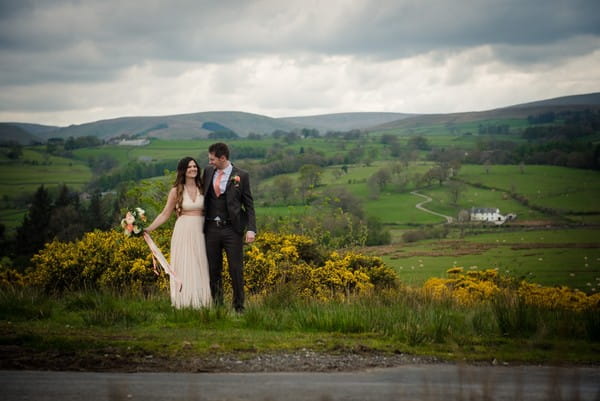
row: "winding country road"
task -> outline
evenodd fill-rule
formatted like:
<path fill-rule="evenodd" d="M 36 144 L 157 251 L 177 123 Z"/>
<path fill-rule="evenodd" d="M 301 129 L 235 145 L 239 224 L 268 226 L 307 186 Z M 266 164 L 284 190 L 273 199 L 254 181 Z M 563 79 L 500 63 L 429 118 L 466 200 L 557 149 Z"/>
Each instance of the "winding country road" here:
<path fill-rule="evenodd" d="M 344 400 L 367 401 L 404 400 L 417 401 L 482 400 L 497 401 L 576 400 L 581 401 L 598 400 L 600 396 L 600 367 L 491 366 L 463 366 L 451 364 L 418 364 L 390 368 L 348 372 L 317 373 L 311 372 L 267 373 L 110 373 L 88 372 L 20 371 L 0 371 L 1 399 L 5 401 L 27 400 L 94 401 L 142 400 L 147 401 L 179 400 L 218 401 L 329 401 Z"/>
<path fill-rule="evenodd" d="M 412 191 L 411 194 L 425 199 L 425 200 L 417 204 L 415 207 L 420 210 L 434 215 L 442 217 L 446 219 L 447 223 L 452 223 L 454 219 L 452 217 L 435 212 L 430 210 L 423 207 L 423 205 L 432 201 L 432 198 L 417 192 L 418 191 Z"/>

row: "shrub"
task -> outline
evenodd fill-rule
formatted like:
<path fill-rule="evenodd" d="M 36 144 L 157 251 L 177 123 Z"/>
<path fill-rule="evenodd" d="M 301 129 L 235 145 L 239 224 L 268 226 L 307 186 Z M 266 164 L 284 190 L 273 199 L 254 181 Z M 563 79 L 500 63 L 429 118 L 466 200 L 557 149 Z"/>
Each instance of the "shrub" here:
<path fill-rule="evenodd" d="M 91 289 L 102 288 L 129 289 L 136 291 L 147 291 L 153 288 L 167 288 L 167 279 L 163 274 L 157 278 L 152 269 L 152 257 L 144 240 L 140 237 L 125 238 L 120 231 L 94 232 L 86 233 L 81 240 L 67 243 L 56 240 L 48 244 L 32 258 L 33 270 L 25 279 L 34 286 L 42 288 L 47 292 L 61 292 L 67 290 Z M 169 249 L 166 245 L 170 237 L 170 232 L 157 233 L 154 239 L 164 252 Z M 168 258 L 168 251 L 164 254 Z"/>
<path fill-rule="evenodd" d="M 245 268 L 246 287 L 251 294 L 265 295 L 276 291 L 283 286 L 292 288 L 303 297 L 311 298 L 315 297 L 322 300 L 343 299 L 353 295 L 368 293 L 375 288 L 396 288 L 399 284 L 396 273 L 384 265 L 380 258 L 367 256 L 348 251 L 344 255 L 334 252 L 325 257 L 325 251 L 319 247 L 315 241 L 308 237 L 294 234 L 280 235 L 272 233 L 258 234 L 256 241 L 245 254 Z"/>
<path fill-rule="evenodd" d="M 270 293 L 281 286 L 288 286 L 304 297 L 316 297 L 323 300 L 342 299 L 352 295 L 368 293 L 374 288 L 395 288 L 398 284 L 398 279 L 394 271 L 386 267 L 380 259 L 350 252 L 343 255 L 333 253 L 329 255 L 311 238 L 297 234 L 280 235 L 266 232 L 259 235 L 256 242 L 245 252 L 245 271 L 246 289 L 250 294 L 263 295 Z M 158 289 L 168 289 L 168 276 L 162 274 L 158 277 L 152 272 L 152 256 L 144 240 L 139 237 L 125 238 L 120 231 L 96 231 L 85 235 L 81 240 L 68 243 L 56 241 L 47 244 L 32 260 L 34 268 L 25 280 L 49 293 L 87 289 L 114 289 L 145 293 Z M 154 240 L 168 259 L 168 253 L 171 230 L 161 230 L 154 235 Z M 230 294 L 231 290 L 226 266 L 224 272 L 226 294 Z"/>
<path fill-rule="evenodd" d="M 464 274 L 462 267 L 453 267 L 447 271 L 449 278 L 432 278 L 426 281 L 422 289 L 436 298 L 450 297 L 456 302 L 462 305 L 473 305 L 480 302 L 491 301 L 498 297 L 503 298 L 509 297 L 514 303 L 551 310 L 568 310 L 576 312 L 600 309 L 600 294 L 588 295 L 579 290 L 562 286 L 556 287 L 545 287 L 525 281 L 517 282 L 511 278 L 499 275 L 496 269 L 470 271 Z"/>

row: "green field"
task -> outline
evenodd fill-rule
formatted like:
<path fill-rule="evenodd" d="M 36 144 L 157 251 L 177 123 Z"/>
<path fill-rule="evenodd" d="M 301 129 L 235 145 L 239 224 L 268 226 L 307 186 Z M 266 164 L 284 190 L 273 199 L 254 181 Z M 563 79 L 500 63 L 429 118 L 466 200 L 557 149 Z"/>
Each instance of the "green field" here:
<path fill-rule="evenodd" d="M 584 170 L 553 166 L 525 166 L 522 175 L 517 165 L 499 165 L 491 166 L 487 175 L 484 166 L 466 165 L 460 169 L 459 177 L 470 183 L 479 183 L 506 191 L 513 191 L 526 196 L 532 204 L 566 211 L 585 212 L 600 212 L 600 203 L 596 200 L 600 199 L 600 171 Z"/>
<path fill-rule="evenodd" d="M 479 132 L 479 125 L 488 126 L 493 126 L 508 125 L 512 133 L 521 131 L 522 129 L 527 128 L 529 124 L 526 119 L 520 118 L 504 118 L 500 119 L 493 119 L 464 122 L 460 122 L 448 124 L 420 124 L 417 126 L 398 128 L 386 131 L 377 132 L 374 134 L 392 134 L 404 136 L 410 136 L 421 135 L 429 137 L 448 136 L 448 135 L 459 136 L 469 132 L 474 136 L 478 136 Z M 515 140 L 514 135 L 510 140 Z"/>
<path fill-rule="evenodd" d="M 369 164 L 335 165 L 323 168 L 321 183 L 314 191 L 322 196 L 337 188 L 344 188 L 358 198 L 367 215 L 376 218 L 391 230 L 393 244 L 387 247 L 373 248 L 367 251 L 382 254 L 387 262 L 396 269 L 407 283 L 421 284 L 427 277 L 444 275 L 446 270 L 455 265 L 482 268 L 492 267 L 548 285 L 567 284 L 589 291 L 597 286 L 600 233 L 596 228 L 600 220 L 600 172 L 551 166 L 526 166 L 508 165 L 463 165 L 455 176 L 465 183 L 456 204 L 452 203 L 447 182 L 440 186 L 437 182 L 428 187 L 416 188 L 416 178 L 436 165 L 428 161 L 414 161 L 402 166 L 399 174 L 409 179 L 408 185 L 400 191 L 391 182 L 375 197 L 370 194 L 369 178 L 380 169 L 388 169 L 400 160 L 380 160 L 388 155 L 376 135 L 371 135 L 362 141 L 346 141 L 334 138 L 307 138 L 287 144 L 280 139 L 246 140 L 231 141 L 232 150 L 249 148 L 294 154 L 316 150 L 330 156 L 361 146 L 367 150 Z M 89 158 L 110 155 L 121 165 L 134 160 L 176 160 L 185 155 L 191 155 L 204 165 L 207 146 L 215 140 L 152 141 L 149 145 L 141 147 L 111 145 L 74 150 L 74 159 L 51 156 L 44 152 L 45 147 L 25 147 L 20 161 L 0 159 L 0 193 L 5 201 L 33 193 L 42 183 L 52 191 L 62 183 L 81 191 L 92 178 L 92 173 L 87 164 Z M 512 226 L 487 228 L 482 225 L 467 227 L 465 238 L 460 238 L 459 227 L 452 228 L 445 240 L 402 244 L 402 235 L 411 230 L 442 225 L 445 218 L 418 210 L 415 206 L 424 199 L 409 193 L 415 189 L 434 200 L 424 205 L 427 209 L 455 218 L 460 211 L 476 207 L 495 207 L 503 214 L 515 213 L 518 219 Z M 301 216 L 309 210 L 298 198 L 290 205 L 280 205 L 268 196 L 276 176 L 260 181 L 253 181 L 258 220 L 268 216 L 275 217 Z M 475 122 L 451 127 L 420 127 L 411 131 L 409 135 L 428 132 L 428 139 L 453 146 L 458 142 L 475 144 L 478 136 L 461 134 L 478 131 Z M 22 222 L 24 210 L 5 206 L 0 212 L 0 220 L 10 231 Z M 570 227 L 579 223 L 596 224 L 593 228 L 572 229 L 560 228 L 551 231 L 528 231 L 527 227 L 550 224 L 560 227 Z M 529 205 L 512 199 L 510 191 L 527 198 Z M 523 121 L 517 120 L 508 123 L 514 129 L 522 127 Z M 565 213 L 546 213 L 538 207 L 554 209 Z M 287 174 L 297 184 L 300 173 Z M 489 125 L 507 123 L 501 120 L 485 122 Z M 473 230 L 488 233 L 474 235 Z M 338 175 L 344 166 L 348 171 Z M 408 135 L 399 139 L 407 142 Z"/>
<path fill-rule="evenodd" d="M 13 197 L 21 193 L 32 193 L 42 184 L 49 188 L 57 186 L 64 183 L 76 189 L 81 189 L 89 182 L 92 177 L 91 171 L 86 164 L 76 160 L 53 156 L 46 156 L 36 151 L 25 149 L 23 159 L 17 162 L 10 162 L 4 161 L 0 166 L 0 196 L 8 196 Z"/>
<path fill-rule="evenodd" d="M 108 154 L 117 159 L 120 164 L 124 164 L 130 161 L 149 160 L 178 160 L 185 156 L 192 156 L 202 165 L 206 163 L 207 157 L 207 148 L 216 141 L 212 139 L 184 140 L 173 141 L 153 139 L 147 146 L 130 146 L 108 145 L 92 148 L 80 149 L 73 151 L 75 158 L 82 161 L 86 161 L 91 157 L 98 157 Z M 340 141 L 309 138 L 304 140 L 300 140 L 284 147 L 294 153 L 300 153 L 302 149 L 306 151 L 311 148 L 331 155 L 338 152 L 340 148 Z M 272 138 L 257 140 L 240 139 L 229 142 L 234 162 L 236 149 L 250 148 L 266 150 L 282 143 Z"/>
<path fill-rule="evenodd" d="M 461 192 L 456 205 L 451 203 L 447 184 L 441 185 L 435 184 L 429 187 L 419 189 L 420 193 L 431 197 L 433 201 L 424 206 L 428 209 L 455 218 L 461 210 L 468 210 L 473 207 L 499 208 L 502 214 L 515 213 L 519 222 L 536 221 L 547 221 L 564 222 L 566 217 L 575 222 L 583 221 L 594 223 L 596 219 L 600 220 L 600 203 L 594 200 L 600 199 L 600 172 L 551 166 L 526 166 L 524 175 L 519 172 L 519 165 L 491 165 L 489 174 L 485 172 L 485 167 L 478 165 L 465 165 L 458 171 L 457 178 L 467 183 Z M 347 173 L 336 178 L 332 173 L 342 166 L 331 166 L 324 169 L 320 186 L 315 190 L 324 194 L 336 187 L 345 188 L 359 198 L 368 214 L 387 224 L 398 225 L 428 225 L 445 222 L 445 219 L 416 209 L 415 205 L 424 200 L 409 193 L 415 188 L 413 181 L 401 192 L 396 192 L 391 183 L 384 189 L 377 199 L 372 199 L 369 194 L 368 178 L 381 168 L 389 168 L 390 162 L 378 161 L 369 166 L 350 165 Z M 564 216 L 548 214 L 528 207 L 509 196 L 511 190 L 516 190 L 530 199 L 531 204 L 551 208 L 563 209 L 587 215 L 573 217 L 569 214 Z M 425 172 L 434 166 L 432 163 L 415 162 L 401 172 L 411 177 Z M 274 178 L 262 181 L 260 189 L 267 191 Z M 297 182 L 299 173 L 285 174 Z"/>
<path fill-rule="evenodd" d="M 503 273 L 518 277 L 526 278 L 533 282 L 548 286 L 565 285 L 590 293 L 600 291 L 600 229 L 566 229 L 560 230 L 509 231 L 505 230 L 467 236 L 460 240 L 432 240 L 415 243 L 372 248 L 368 252 L 382 255 L 386 263 L 397 271 L 404 282 L 410 285 L 420 285 L 430 277 L 445 277 L 447 269 L 458 266 L 468 269 L 497 269 Z"/>

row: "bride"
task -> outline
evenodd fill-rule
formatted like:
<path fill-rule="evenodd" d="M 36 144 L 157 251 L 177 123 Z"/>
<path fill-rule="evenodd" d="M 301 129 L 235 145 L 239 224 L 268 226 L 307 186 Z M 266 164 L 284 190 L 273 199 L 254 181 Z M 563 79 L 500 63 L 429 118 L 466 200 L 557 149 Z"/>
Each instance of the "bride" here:
<path fill-rule="evenodd" d="M 203 210 L 204 200 L 201 176 L 197 162 L 192 157 L 185 157 L 179 161 L 177 168 L 177 176 L 174 184 L 169 193 L 164 209 L 146 229 L 148 233 L 154 230 L 167 221 L 175 210 L 177 217 L 171 240 L 171 266 L 177 280 L 170 278 L 170 285 L 171 303 L 175 308 L 190 307 L 209 307 L 211 300 L 208 266 L 203 228 L 204 222 Z M 181 288 L 177 281 L 182 283 Z"/>

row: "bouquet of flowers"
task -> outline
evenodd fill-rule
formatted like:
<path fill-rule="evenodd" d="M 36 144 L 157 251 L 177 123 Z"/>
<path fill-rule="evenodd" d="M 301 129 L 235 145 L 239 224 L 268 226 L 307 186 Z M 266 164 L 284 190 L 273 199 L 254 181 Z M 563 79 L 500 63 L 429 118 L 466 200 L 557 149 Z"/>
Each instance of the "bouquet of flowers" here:
<path fill-rule="evenodd" d="M 124 230 L 124 234 L 128 237 L 132 235 L 137 236 L 142 235 L 145 223 L 147 222 L 147 218 L 144 210 L 139 207 L 137 207 L 130 211 L 128 210 L 125 216 L 121 221 L 121 226 Z"/>

